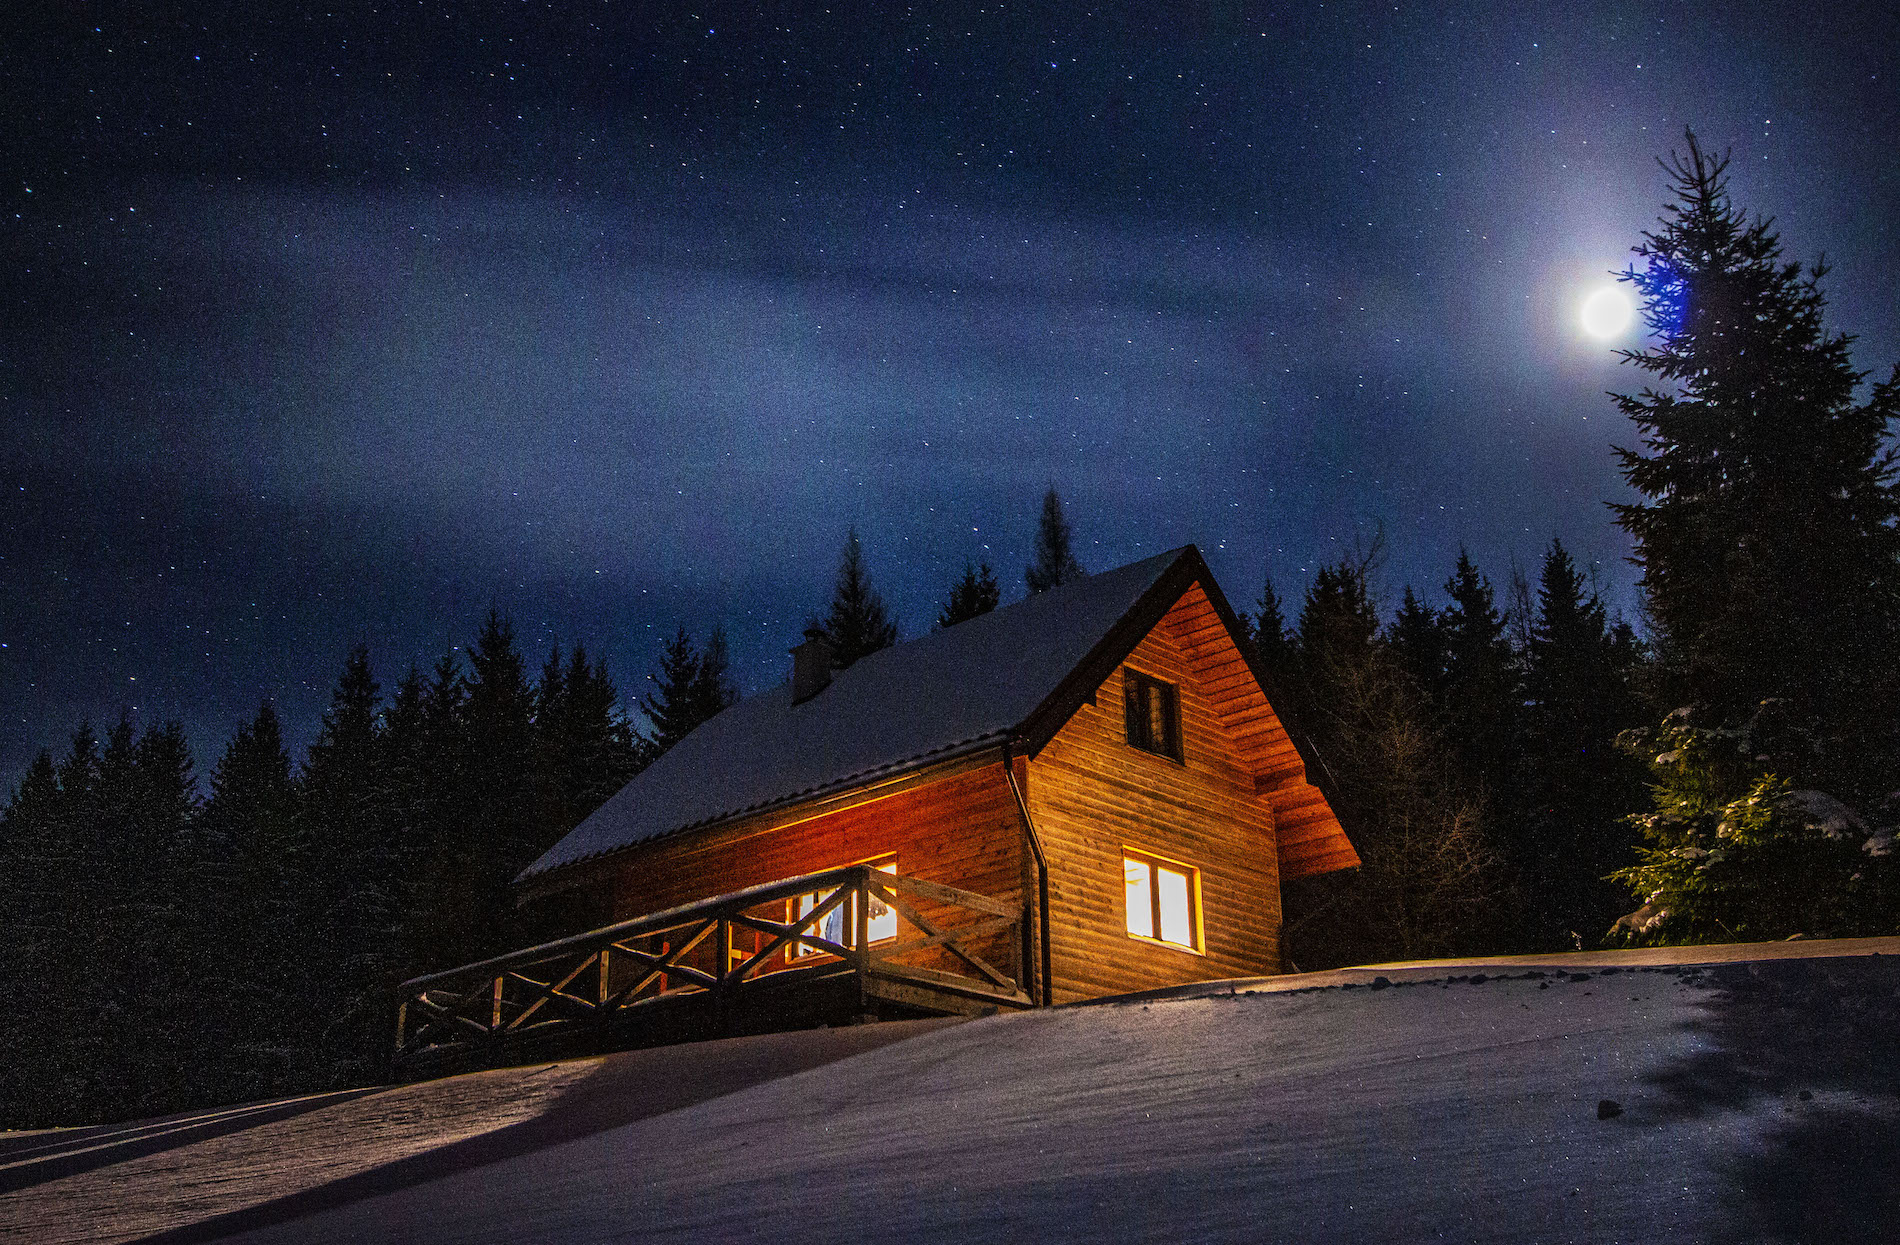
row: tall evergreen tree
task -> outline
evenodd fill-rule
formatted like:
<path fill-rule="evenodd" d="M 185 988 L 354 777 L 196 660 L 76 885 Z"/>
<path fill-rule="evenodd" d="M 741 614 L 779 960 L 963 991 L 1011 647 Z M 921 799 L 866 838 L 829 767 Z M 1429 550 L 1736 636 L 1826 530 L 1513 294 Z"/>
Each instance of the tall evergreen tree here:
<path fill-rule="evenodd" d="M 553 841 L 536 820 L 533 695 L 511 623 L 492 608 L 468 654 L 471 671 L 462 716 L 465 761 L 463 814 L 473 885 L 460 918 L 462 954 L 471 960 L 506 949 L 515 941 L 514 906 L 508 883 Z"/>
<path fill-rule="evenodd" d="M 1445 667 L 1441 706 L 1454 758 L 1469 782 L 1495 800 L 1507 783 L 1515 760 L 1517 675 L 1513 654 L 1506 638 L 1507 619 L 1497 607 L 1490 579 L 1480 573 L 1466 551 L 1461 548 L 1453 573 L 1444 587 L 1450 599 L 1441 619 L 1445 644 Z"/>
<path fill-rule="evenodd" d="M 937 620 L 938 629 L 943 629 L 985 614 L 995 609 L 999 601 L 999 589 L 992 567 L 985 561 L 979 565 L 966 561 L 962 575 L 953 585 L 949 596 L 940 610 Z"/>
<path fill-rule="evenodd" d="M 701 723 L 709 720 L 737 701 L 738 697 L 730 677 L 728 645 L 723 628 L 715 625 L 700 653 L 698 667 L 690 689 L 694 713 Z"/>
<path fill-rule="evenodd" d="M 1305 733 L 1322 764 L 1317 774 L 1363 859 L 1359 870 L 1291 883 L 1286 894 L 1288 953 L 1303 968 L 1490 949 L 1497 936 L 1492 907 L 1501 882 L 1498 861 L 1486 838 L 1479 802 L 1462 791 L 1416 689 L 1400 670 L 1380 632 L 1367 587 L 1365 565 L 1349 561 L 1320 569 L 1308 591 L 1297 628 Z"/>
<path fill-rule="evenodd" d="M 850 529 L 841 557 L 832 601 L 822 627 L 831 645 L 834 668 L 843 670 L 859 660 L 896 642 L 897 630 L 879 594 L 872 585 L 864 561 L 860 540 L 855 528 Z"/>
<path fill-rule="evenodd" d="M 650 755 L 655 757 L 671 748 L 705 720 L 701 715 L 702 654 L 683 624 L 673 639 L 664 646 L 658 670 L 647 677 L 655 690 L 642 698 L 641 707 L 651 725 L 651 731 L 644 738 Z"/>
<path fill-rule="evenodd" d="M 1072 530 L 1064 515 L 1062 504 L 1053 486 L 1046 493 L 1042 503 L 1033 560 L 1025 569 L 1025 582 L 1032 595 L 1083 577 L 1086 573 L 1072 551 Z"/>
<path fill-rule="evenodd" d="M 1243 619 L 1257 665 L 1275 686 L 1268 689 L 1278 693 L 1283 701 L 1292 696 L 1295 679 L 1295 640 L 1288 627 L 1283 608 L 1270 576 L 1264 580 L 1261 594 L 1256 603 L 1256 613 L 1249 619 Z M 1297 711 L 1293 704 L 1282 705 L 1275 703 L 1283 715 Z"/>
<path fill-rule="evenodd" d="M 80 965 L 71 943 L 73 909 L 68 888 L 80 880 L 60 774 L 49 751 L 41 750 L 12 794 L 0 821 L 0 988 L 11 1004 L 0 1011 L 0 1041 L 8 1053 L 9 1075 L 0 1077 L 0 1126 L 17 1127 L 64 1123 L 80 1118 L 73 1100 L 84 1089 L 83 1070 L 74 1065 L 74 1030 L 85 1021 L 77 997 L 63 985 Z"/>
<path fill-rule="evenodd" d="M 1616 401 L 1642 432 L 1641 450 L 1618 449 L 1624 477 L 1646 500 L 1615 507 L 1618 521 L 1633 537 L 1649 609 L 1663 637 L 1670 696 L 1731 725 L 1750 718 L 1764 699 L 1781 698 L 1825 736 L 1828 745 L 1805 765 L 1808 779 L 1868 793 L 1890 781 L 1900 710 L 1900 529 L 1894 453 L 1884 439 L 1900 408 L 1900 369 L 1857 402 L 1863 374 L 1851 368 L 1848 336 L 1829 335 L 1822 325 L 1824 268 L 1786 261 L 1769 219 L 1749 220 L 1729 199 L 1726 157 L 1711 157 L 1689 133 L 1686 152 L 1667 161 L 1676 194 L 1657 228 L 1634 251 L 1646 266 L 1622 274 L 1639 292 L 1655 345 L 1621 356 L 1651 377 L 1655 387 Z"/>
<path fill-rule="evenodd" d="M 1529 940 L 1538 948 L 1566 948 L 1598 939 L 1627 904 L 1608 875 L 1629 860 L 1635 837 L 1626 815 L 1642 804 L 1642 770 L 1614 745 L 1618 733 L 1638 724 L 1638 704 L 1632 688 L 1634 655 L 1614 641 L 1601 600 L 1591 591 L 1560 541 L 1554 540 L 1544 557 L 1525 659 L 1522 766 L 1517 865 L 1527 887 Z"/>
<path fill-rule="evenodd" d="M 1631 740 L 1650 759 L 1657 809 L 1638 822 L 1649 845 L 1622 876 L 1644 908 L 1622 928 L 1650 940 L 1890 931 L 1896 918 L 1891 861 L 1875 850 L 1883 832 L 1869 833 L 1872 804 L 1900 780 L 1900 507 L 1894 451 L 1884 442 L 1900 406 L 1900 369 L 1858 401 L 1863 375 L 1851 367 L 1848 338 L 1823 329 L 1822 267 L 1785 261 L 1770 220 L 1747 218 L 1729 199 L 1726 158 L 1705 154 L 1691 132 L 1686 155 L 1671 154 L 1674 199 L 1634 253 L 1646 264 L 1622 274 L 1638 291 L 1656 344 L 1621 356 L 1652 378 L 1652 387 L 1616 400 L 1642 433 L 1641 450 L 1617 450 L 1625 478 L 1646 500 L 1616 507 L 1617 521 L 1632 535 L 1673 711 L 1660 727 Z M 1841 847 L 1864 839 L 1868 854 Z"/>
<path fill-rule="evenodd" d="M 308 945 L 314 913 L 311 854 L 302 838 L 296 792 L 277 714 L 267 701 L 252 720 L 239 728 L 213 770 L 210 795 L 202 814 L 206 856 L 194 899 L 193 958 L 209 975 L 201 987 L 221 1004 L 206 1020 L 207 1051 L 202 1074 L 213 1100 L 235 1101 L 287 1090 L 310 1070 L 298 1065 L 312 1017 Z"/>
<path fill-rule="evenodd" d="M 1447 638 L 1438 612 L 1424 603 L 1409 585 L 1404 588 L 1401 605 L 1388 629 L 1387 638 L 1396 662 L 1411 680 L 1427 703 L 1436 709 L 1442 702 L 1445 694 L 1448 662 Z"/>
<path fill-rule="evenodd" d="M 330 953 L 320 960 L 317 990 L 332 1017 L 323 1054 L 330 1081 L 361 1080 L 379 1073 L 383 1054 L 371 1018 L 386 1009 L 387 991 L 400 977 L 394 835 L 408 828 L 392 820 L 379 712 L 380 692 L 365 645 L 357 645 L 348 654 L 300 776 L 303 837 L 312 846 L 314 878 L 320 905 L 318 924 Z"/>

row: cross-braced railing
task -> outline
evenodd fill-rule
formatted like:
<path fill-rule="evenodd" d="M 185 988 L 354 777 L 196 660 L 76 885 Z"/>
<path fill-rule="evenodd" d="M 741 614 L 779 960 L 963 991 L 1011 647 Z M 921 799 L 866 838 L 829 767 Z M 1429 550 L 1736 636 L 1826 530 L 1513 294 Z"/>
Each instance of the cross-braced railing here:
<path fill-rule="evenodd" d="M 776 999 L 802 981 L 836 983 L 840 977 L 853 978 L 863 1003 L 884 1000 L 931 1010 L 962 1010 L 983 1006 L 1027 1007 L 1032 1003 L 1019 981 L 990 960 L 1020 961 L 1024 911 L 1015 903 L 859 864 L 775 882 L 689 904 L 403 983 L 397 1021 L 396 1058 L 506 1045 L 511 1039 L 620 1025 L 640 1011 L 695 997 L 730 1018 L 768 986 Z"/>

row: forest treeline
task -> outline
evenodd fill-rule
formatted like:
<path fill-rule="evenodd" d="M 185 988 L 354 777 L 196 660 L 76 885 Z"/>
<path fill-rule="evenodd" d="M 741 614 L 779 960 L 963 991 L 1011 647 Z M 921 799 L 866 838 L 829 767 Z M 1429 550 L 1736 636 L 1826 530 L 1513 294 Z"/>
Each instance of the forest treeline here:
<path fill-rule="evenodd" d="M 0 816 L 7 884 L 0 892 L 12 1072 L 0 1087 L 0 1121 L 11 1124 L 78 1123 L 372 1082 L 387 1073 L 393 986 L 410 976 L 482 958 L 570 930 L 547 923 L 561 914 L 515 907 L 509 880 L 661 753 L 734 700 L 723 635 L 675 634 L 631 713 L 606 669 L 581 647 L 553 651 L 532 676 L 507 619 L 491 612 L 472 644 L 381 687 L 365 647 L 348 653 L 308 753 L 294 762 L 270 702 L 236 730 L 201 785 L 180 724 L 79 726 L 62 751 L 37 756 Z M 1381 624 L 1369 590 L 1372 557 L 1321 569 L 1293 626 L 1284 624 L 1271 586 L 1245 625 L 1284 712 L 1298 724 L 1367 860 L 1365 900 L 1394 919 L 1311 920 L 1294 953 L 1318 963 L 1354 957 L 1563 945 L 1579 930 L 1593 940 L 1627 904 L 1602 876 L 1627 860 L 1633 831 L 1618 821 L 1641 795 L 1637 768 L 1611 746 L 1616 731 L 1635 722 L 1644 651 L 1627 626 L 1613 625 L 1560 544 L 1551 546 L 1534 617 L 1519 627 L 1467 557 L 1454 568 L 1445 609 L 1428 608 L 1410 589 L 1392 622 Z M 854 530 L 844 544 L 828 609 L 811 617 L 842 668 L 899 637 Z M 1023 574 L 1024 591 L 1046 590 L 1083 574 L 1058 496 L 1043 499 L 1036 557 Z M 996 607 L 1002 595 L 993 567 L 971 563 L 949 583 L 934 625 L 951 627 Z M 1501 832 L 1517 822 L 1538 827 L 1532 839 Z"/>
<path fill-rule="evenodd" d="M 1614 617 L 1560 540 L 1550 541 L 1534 574 L 1493 579 L 1461 552 L 1442 583 L 1383 597 L 1379 542 L 1316 572 L 1284 599 L 1270 576 L 1242 619 L 1261 678 L 1362 856 L 1362 868 L 1288 884 L 1284 948 L 1297 967 L 1641 942 L 1730 941 L 1900 932 L 1900 887 L 1892 844 L 1900 814 L 1900 505 L 1890 427 L 1900 412 L 1900 374 L 1870 387 L 1822 321 L 1821 270 L 1785 261 L 1770 226 L 1733 208 L 1723 170 L 1691 137 L 1671 167 L 1677 195 L 1624 278 L 1640 293 L 1650 344 L 1624 354 L 1651 386 L 1616 400 L 1641 440 L 1616 454 L 1637 499 L 1614 509 L 1634 547 L 1645 628 Z M 294 763 L 268 703 L 236 731 L 201 788 L 180 726 L 80 728 L 60 751 L 40 755 L 0 811 L 1 1126 L 73 1124 L 372 1082 L 386 1073 L 396 983 L 560 932 L 512 905 L 509 879 L 658 755 L 734 699 L 722 634 L 674 635 L 631 712 L 602 665 L 574 646 L 530 673 L 506 620 L 491 613 L 470 647 L 381 687 L 365 650 L 348 654 L 313 745 Z M 898 639 L 855 529 L 846 538 L 828 607 L 809 616 L 842 667 Z M 1046 494 L 1024 591 L 1041 592 L 1084 574 L 1059 497 Z M 934 626 L 953 627 L 996 607 L 1004 594 L 994 567 L 972 561 L 948 582 Z"/>

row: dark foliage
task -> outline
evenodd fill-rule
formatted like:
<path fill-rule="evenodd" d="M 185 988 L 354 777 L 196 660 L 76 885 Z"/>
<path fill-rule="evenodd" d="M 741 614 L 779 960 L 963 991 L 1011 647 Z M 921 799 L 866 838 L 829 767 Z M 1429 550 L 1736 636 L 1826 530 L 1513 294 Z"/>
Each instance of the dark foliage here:
<path fill-rule="evenodd" d="M 1061 501 L 1056 491 L 1051 487 L 1042 502 L 1033 560 L 1025 569 L 1025 580 L 1029 593 L 1036 594 L 1082 577 L 1086 573 L 1073 553 L 1071 528 L 1065 518 Z"/>
<path fill-rule="evenodd" d="M 949 597 L 939 611 L 937 625 L 941 630 L 982 615 L 995 609 L 999 602 L 999 587 L 992 568 L 986 561 L 978 565 L 966 562 L 962 575 L 952 587 Z"/>
<path fill-rule="evenodd" d="M 1769 220 L 1747 218 L 1727 196 L 1726 158 L 1710 156 L 1689 133 L 1686 152 L 1666 162 L 1676 193 L 1659 225 L 1635 251 L 1646 265 L 1623 275 L 1640 293 L 1656 345 L 1623 357 L 1652 378 L 1654 387 L 1616 400 L 1642 433 L 1642 449 L 1618 451 L 1626 479 L 1646 500 L 1616 507 L 1618 522 L 1632 535 L 1659 643 L 1662 689 L 1672 710 L 1659 727 L 1629 741 L 1652 770 L 1656 809 L 1639 820 L 1647 844 L 1638 865 L 1621 875 L 1643 907 L 1618 927 L 1644 940 L 1893 931 L 1900 923 L 1891 895 L 1893 811 L 1879 807 L 1900 776 L 1900 496 L 1895 490 L 1896 453 L 1885 441 L 1900 406 L 1900 370 L 1857 400 L 1865 375 L 1851 368 L 1848 339 L 1822 327 L 1824 267 L 1785 261 Z"/>
<path fill-rule="evenodd" d="M 1481 803 L 1458 778 L 1424 699 L 1381 633 L 1367 585 L 1369 558 L 1322 568 L 1308 589 L 1299 620 L 1296 650 L 1299 724 L 1319 765 L 1318 776 L 1363 859 L 1361 869 L 1302 881 L 1286 889 L 1286 951 L 1301 968 L 1488 950 L 1497 942 L 1497 900 L 1506 878 L 1484 823 Z"/>
<path fill-rule="evenodd" d="M 894 645 L 898 633 L 881 597 L 871 584 L 857 531 L 853 528 L 849 532 L 841 557 L 832 603 L 821 627 L 832 646 L 833 666 L 841 671 L 869 654 Z"/>
<path fill-rule="evenodd" d="M 1897 457 L 1884 438 L 1900 407 L 1900 369 L 1860 402 L 1855 395 L 1864 377 L 1849 361 L 1850 338 L 1824 331 L 1823 267 L 1785 261 L 1769 220 L 1749 219 L 1728 199 L 1725 158 L 1710 157 L 1689 134 L 1687 153 L 1668 162 L 1677 195 L 1657 229 L 1635 250 L 1646 266 L 1623 274 L 1640 294 L 1656 346 L 1623 354 L 1657 386 L 1616 400 L 1642 433 L 1642 450 L 1617 450 L 1625 477 L 1645 501 L 1616 507 L 1618 522 L 1634 537 L 1650 611 L 1662 636 L 1666 695 L 1732 725 L 1748 719 L 1764 699 L 1779 699 L 1830 736 L 1821 783 L 1870 795 L 1894 757 L 1900 687 L 1900 497 L 1893 486 Z"/>
<path fill-rule="evenodd" d="M 1514 841 L 1517 870 L 1527 889 L 1526 946 L 1559 949 L 1597 938 L 1627 905 L 1623 892 L 1608 876 L 1631 860 L 1635 837 L 1626 815 L 1643 801 L 1642 771 L 1615 743 L 1618 734 L 1639 722 L 1644 712 L 1634 687 L 1642 655 L 1627 627 L 1611 628 L 1601 601 L 1591 593 L 1561 542 L 1553 541 L 1542 564 L 1533 619 L 1522 658 L 1522 742 Z"/>
<path fill-rule="evenodd" d="M 642 700 L 642 709 L 651 724 L 651 731 L 642 741 L 648 758 L 657 757 L 736 700 L 737 695 L 729 677 L 726 641 L 723 632 L 715 628 L 702 650 L 683 627 L 665 647 L 659 669 L 648 677 L 655 690 Z"/>
<path fill-rule="evenodd" d="M 201 808 L 182 728 L 167 722 L 138 735 L 122 720 L 101 740 L 83 726 L 60 761 L 42 752 L 0 812 L 0 983 L 11 1003 L 0 1026 L 10 1069 L 0 1080 L 0 1122 L 10 1125 L 75 1124 L 366 1083 L 386 1077 L 391 988 L 405 978 L 492 951 L 516 937 L 505 882 L 633 774 L 639 753 L 609 677 L 578 646 L 529 686 L 505 619 L 490 615 L 471 654 L 471 675 L 446 656 L 429 677 L 411 669 L 385 704 L 364 648 L 349 653 L 307 760 L 295 773 L 270 704 L 240 726 L 216 764 Z M 699 694 L 730 696 L 719 657 Z"/>

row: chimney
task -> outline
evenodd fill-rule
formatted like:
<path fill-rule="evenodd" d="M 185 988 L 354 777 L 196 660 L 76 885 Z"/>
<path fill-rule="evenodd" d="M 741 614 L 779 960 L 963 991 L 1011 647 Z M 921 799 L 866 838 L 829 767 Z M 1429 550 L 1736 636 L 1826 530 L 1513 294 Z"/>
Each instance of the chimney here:
<path fill-rule="evenodd" d="M 793 658 L 792 701 L 794 705 L 802 703 L 823 691 L 831 683 L 833 651 L 828 637 L 821 629 L 812 628 L 805 630 L 805 642 L 789 650 Z"/>

